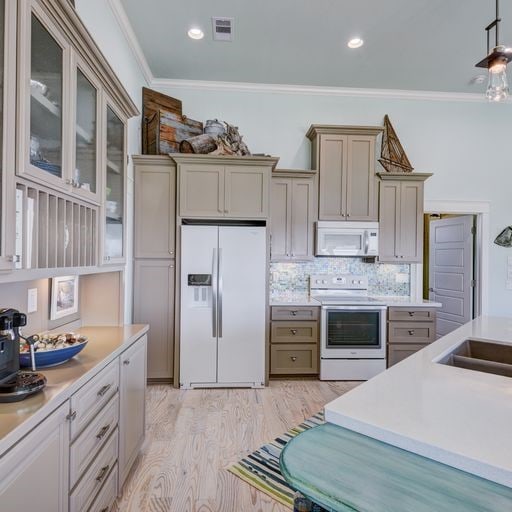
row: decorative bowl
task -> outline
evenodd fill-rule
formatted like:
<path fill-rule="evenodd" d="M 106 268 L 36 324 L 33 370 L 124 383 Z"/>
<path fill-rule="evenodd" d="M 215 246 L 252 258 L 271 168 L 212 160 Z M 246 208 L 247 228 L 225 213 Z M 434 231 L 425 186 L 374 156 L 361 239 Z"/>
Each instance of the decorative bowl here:
<path fill-rule="evenodd" d="M 87 339 L 85 340 L 66 347 L 35 351 L 35 357 L 36 369 L 63 364 L 83 350 L 87 343 Z M 31 357 L 30 352 L 20 352 L 19 356 L 20 360 L 20 367 L 31 367 Z"/>

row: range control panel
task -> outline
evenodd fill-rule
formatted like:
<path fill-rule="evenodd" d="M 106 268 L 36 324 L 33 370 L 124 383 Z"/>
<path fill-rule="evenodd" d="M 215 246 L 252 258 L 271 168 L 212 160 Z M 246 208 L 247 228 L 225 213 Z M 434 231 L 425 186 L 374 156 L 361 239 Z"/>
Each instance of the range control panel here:
<path fill-rule="evenodd" d="M 326 274 L 322 275 L 310 275 L 310 289 L 313 290 L 317 289 L 342 290 L 366 290 L 368 287 L 368 279 L 366 276 L 362 276 L 346 274 Z"/>

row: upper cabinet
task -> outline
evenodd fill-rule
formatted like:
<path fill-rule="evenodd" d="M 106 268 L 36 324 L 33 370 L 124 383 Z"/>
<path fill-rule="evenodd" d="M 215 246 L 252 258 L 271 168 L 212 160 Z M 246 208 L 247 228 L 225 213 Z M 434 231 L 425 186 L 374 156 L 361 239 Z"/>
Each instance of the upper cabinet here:
<path fill-rule="evenodd" d="M 394 263 L 421 263 L 423 256 L 423 225 L 424 203 L 424 181 L 432 175 L 428 173 L 378 173 L 381 180 L 380 187 L 380 212 L 379 261 Z"/>
<path fill-rule="evenodd" d="M 376 150 L 376 139 L 383 129 L 379 127 L 340 126 L 312 125 L 306 135 L 312 142 L 312 168 L 317 169 L 319 173 L 319 220 L 327 220 L 376 221 L 378 217 L 378 199 L 377 178 L 375 172 Z"/>
<path fill-rule="evenodd" d="M 106 144 L 105 177 L 104 189 L 105 193 L 104 209 L 103 262 L 108 264 L 123 263 L 125 256 L 125 199 L 126 195 L 125 158 L 126 150 L 125 146 L 126 136 L 126 128 L 124 123 L 109 104 L 106 108 L 105 140 Z"/>
<path fill-rule="evenodd" d="M 177 165 L 179 193 L 179 215 L 183 218 L 226 218 L 249 219 L 267 219 L 269 215 L 270 178 L 272 170 L 276 164 L 278 159 L 269 157 L 247 157 L 196 155 L 180 155 L 172 156 Z"/>
<path fill-rule="evenodd" d="M 277 170 L 272 174 L 271 195 L 271 261 L 302 260 L 313 259 L 314 255 L 313 239 L 314 235 L 314 223 L 317 218 L 317 183 L 315 171 Z"/>
<path fill-rule="evenodd" d="M 126 123 L 138 110 L 68 0 L 28 0 L 21 2 L 2 1 L 0 5 L 5 13 L 1 21 L 8 30 L 3 30 L 3 60 L 3 122 L 14 128 L 2 134 L 2 170 L 10 170 L 1 174 L 1 227 L 0 271 L 13 266 L 17 269 L 37 269 L 95 267 L 102 263 L 123 265 L 125 258 L 126 158 Z"/>

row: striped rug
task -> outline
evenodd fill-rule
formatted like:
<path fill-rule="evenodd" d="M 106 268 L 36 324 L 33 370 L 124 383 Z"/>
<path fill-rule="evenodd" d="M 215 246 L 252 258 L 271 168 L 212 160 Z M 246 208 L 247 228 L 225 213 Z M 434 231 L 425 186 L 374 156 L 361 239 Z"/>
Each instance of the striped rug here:
<path fill-rule="evenodd" d="M 310 428 L 324 423 L 324 416 L 323 411 L 318 413 L 299 425 L 291 429 L 277 438 L 273 441 L 263 446 L 227 469 L 232 473 L 254 487 L 270 496 L 277 501 L 293 510 L 293 498 L 294 492 L 281 475 L 279 464 L 279 458 L 282 450 L 289 441 L 298 434 Z"/>

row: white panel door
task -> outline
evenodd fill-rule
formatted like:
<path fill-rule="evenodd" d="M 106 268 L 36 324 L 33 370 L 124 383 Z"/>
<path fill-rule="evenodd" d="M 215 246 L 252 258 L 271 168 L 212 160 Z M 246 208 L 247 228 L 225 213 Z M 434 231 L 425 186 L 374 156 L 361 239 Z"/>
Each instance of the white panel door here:
<path fill-rule="evenodd" d="M 437 337 L 443 336 L 473 319 L 473 232 L 473 216 L 451 217 L 430 222 L 429 277 L 429 299 L 443 304 L 437 313 Z"/>
<path fill-rule="evenodd" d="M 218 351 L 218 383 L 254 383 L 259 384 L 264 382 L 266 316 L 266 231 L 264 227 L 246 227 L 224 226 L 219 228 L 219 328 Z"/>
<path fill-rule="evenodd" d="M 217 343 L 214 296 L 216 287 L 214 282 L 217 271 L 218 239 L 218 226 L 181 226 L 181 306 L 180 339 L 180 382 L 182 386 L 187 387 L 194 383 L 200 384 L 217 382 Z M 190 274 L 212 275 L 212 286 L 188 286 Z"/>

